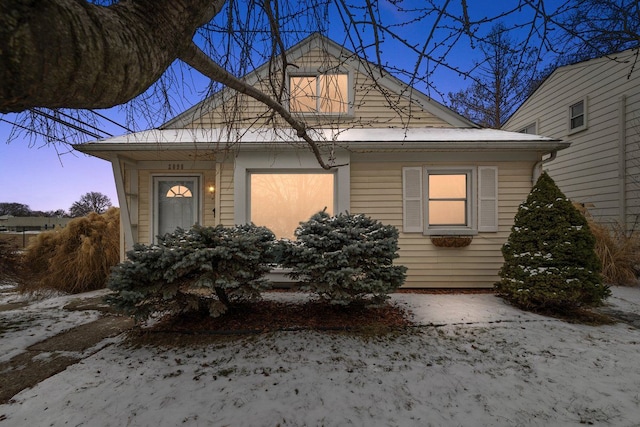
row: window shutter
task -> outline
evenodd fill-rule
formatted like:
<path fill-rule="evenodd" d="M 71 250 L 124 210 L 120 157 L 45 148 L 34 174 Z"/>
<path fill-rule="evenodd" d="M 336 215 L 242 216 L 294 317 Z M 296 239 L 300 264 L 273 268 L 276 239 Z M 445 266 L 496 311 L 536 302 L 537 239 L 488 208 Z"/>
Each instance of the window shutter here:
<path fill-rule="evenodd" d="M 403 170 L 403 232 L 410 233 L 423 231 L 422 199 L 423 195 L 422 171 L 422 167 L 405 167 Z"/>
<path fill-rule="evenodd" d="M 478 231 L 483 232 L 498 232 L 498 168 L 491 166 L 478 166 Z"/>

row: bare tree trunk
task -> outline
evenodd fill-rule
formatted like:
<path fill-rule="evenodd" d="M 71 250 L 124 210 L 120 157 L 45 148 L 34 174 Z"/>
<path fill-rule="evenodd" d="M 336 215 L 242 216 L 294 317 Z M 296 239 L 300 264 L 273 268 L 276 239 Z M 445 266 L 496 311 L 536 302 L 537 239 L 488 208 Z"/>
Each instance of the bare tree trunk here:
<path fill-rule="evenodd" d="M 159 78 L 185 47 L 190 45 L 196 29 L 211 20 L 221 9 L 226 0 L 129 0 L 107 7 L 92 5 L 83 0 L 1 0 L 0 5 L 0 112 L 18 112 L 34 107 L 61 108 L 106 108 L 126 102 L 144 91 Z"/>

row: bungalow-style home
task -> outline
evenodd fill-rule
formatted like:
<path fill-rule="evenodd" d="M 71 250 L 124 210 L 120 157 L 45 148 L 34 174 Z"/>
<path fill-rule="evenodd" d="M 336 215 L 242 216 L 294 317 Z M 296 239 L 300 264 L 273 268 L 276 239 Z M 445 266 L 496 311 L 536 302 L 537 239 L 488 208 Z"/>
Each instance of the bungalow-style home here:
<path fill-rule="evenodd" d="M 135 242 L 150 244 L 159 235 L 197 223 L 205 225 L 229 225 L 251 222 L 269 227 L 278 237 L 293 238 L 296 226 L 317 211 L 362 213 L 399 229 L 400 258 L 395 261 L 408 267 L 406 287 L 491 287 L 503 262 L 501 248 L 510 231 L 517 208 L 526 197 L 541 169 L 541 158 L 569 146 L 565 142 L 541 136 L 487 129 L 482 129 L 332 41 L 316 33 L 285 52 L 289 66 L 284 72 L 267 63 L 246 76 L 243 81 L 268 93 L 280 94 L 288 111 L 306 123 L 328 169 L 323 169 L 314 154 L 289 126 L 263 104 L 225 88 L 159 128 L 74 146 L 77 150 L 112 162 L 122 217 L 122 250 L 129 250 Z"/>
<path fill-rule="evenodd" d="M 557 68 L 522 105 L 502 127 L 506 130 L 546 135 L 571 142 L 571 146 L 557 154 L 545 167 L 564 193 L 575 202 L 584 204 L 595 218 L 604 222 L 615 222 L 625 226 L 629 230 L 637 227 L 640 213 L 640 73 L 638 69 L 639 49 L 631 49 L 618 53 Z"/>

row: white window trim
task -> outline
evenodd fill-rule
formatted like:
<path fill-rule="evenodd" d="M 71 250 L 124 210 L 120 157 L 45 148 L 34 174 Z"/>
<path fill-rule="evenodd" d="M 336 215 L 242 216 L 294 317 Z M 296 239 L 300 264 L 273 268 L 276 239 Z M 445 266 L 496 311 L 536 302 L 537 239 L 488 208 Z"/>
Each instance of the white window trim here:
<path fill-rule="evenodd" d="M 196 184 L 197 190 L 193 196 L 197 197 L 196 202 L 196 208 L 194 211 L 194 224 L 198 224 L 202 223 L 203 196 L 203 174 L 181 173 L 183 174 L 151 174 L 150 177 L 150 213 L 151 220 L 150 229 L 151 242 L 157 243 L 158 225 L 159 201 L 157 195 L 157 182 L 164 180 L 196 179 Z"/>
<path fill-rule="evenodd" d="M 588 99 L 589 98 L 585 97 L 577 100 L 568 104 L 567 111 L 567 127 L 569 135 L 588 129 Z M 571 115 L 571 107 L 581 102 L 583 103 L 583 125 L 578 127 L 572 128 L 571 125 L 572 116 Z"/>
<path fill-rule="evenodd" d="M 462 167 L 450 166 L 414 166 L 402 168 L 403 190 L 403 233 L 420 233 L 427 236 L 446 235 L 476 235 L 481 232 L 498 232 L 498 166 L 466 166 Z M 428 226 L 428 173 L 435 171 L 439 173 L 468 173 L 470 178 L 468 182 L 468 201 L 467 208 L 468 226 Z M 416 187 L 419 187 L 419 194 L 410 194 Z M 487 182 L 480 182 L 484 179 L 492 179 Z M 419 213 L 416 206 L 420 206 Z"/>
<path fill-rule="evenodd" d="M 477 192 L 477 176 L 475 167 L 440 167 L 429 166 L 424 167 L 423 180 L 423 196 L 424 194 L 423 208 L 425 213 L 424 224 L 424 235 L 458 235 L 477 234 L 477 217 L 476 213 L 477 209 L 477 203 L 475 195 Z M 429 198 L 428 194 L 429 184 L 429 174 L 467 174 L 467 195 L 466 212 L 467 224 L 459 226 L 451 225 L 429 225 Z"/>
<path fill-rule="evenodd" d="M 292 72 L 288 72 L 286 81 L 287 93 L 291 94 L 290 81 L 290 77 L 315 77 L 317 80 L 317 85 L 319 85 L 319 77 L 322 75 L 347 75 L 347 91 L 348 89 L 347 100 L 348 104 L 347 108 L 347 112 L 342 113 L 342 112 L 335 113 L 329 112 L 320 112 L 318 106 L 319 98 L 316 102 L 316 110 L 312 112 L 292 112 L 289 105 L 288 108 L 293 114 L 298 114 L 304 116 L 340 117 L 354 117 L 354 103 L 355 99 L 354 80 L 353 72 L 340 69 L 325 72 L 315 69 L 301 69 Z"/>

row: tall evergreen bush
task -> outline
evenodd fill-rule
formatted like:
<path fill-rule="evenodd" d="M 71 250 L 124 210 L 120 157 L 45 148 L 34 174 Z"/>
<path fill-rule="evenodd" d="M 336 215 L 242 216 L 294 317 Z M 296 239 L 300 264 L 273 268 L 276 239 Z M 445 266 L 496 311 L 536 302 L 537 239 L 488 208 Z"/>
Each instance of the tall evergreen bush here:
<path fill-rule="evenodd" d="M 561 191 L 547 173 L 543 173 L 538 180 L 525 202 L 520 205 L 508 240 L 502 249 L 505 262 L 499 273 L 501 280 L 494 286 L 501 296 L 512 303 L 525 309 L 555 311 L 569 310 L 584 306 L 598 306 L 611 294 L 609 288 L 603 284 L 600 272 L 601 264 L 594 250 L 595 240 L 585 218 Z"/>

